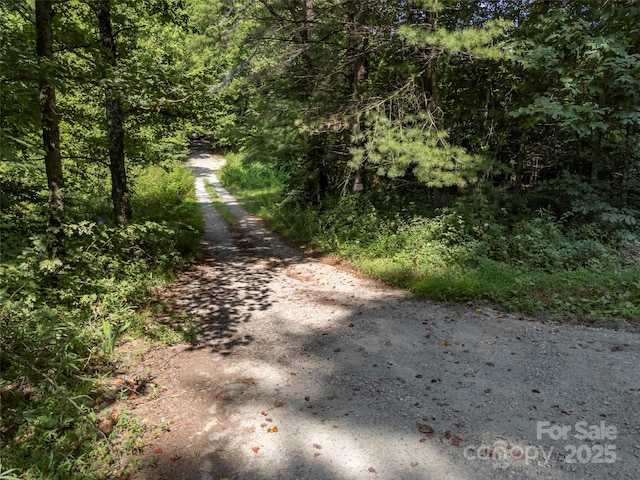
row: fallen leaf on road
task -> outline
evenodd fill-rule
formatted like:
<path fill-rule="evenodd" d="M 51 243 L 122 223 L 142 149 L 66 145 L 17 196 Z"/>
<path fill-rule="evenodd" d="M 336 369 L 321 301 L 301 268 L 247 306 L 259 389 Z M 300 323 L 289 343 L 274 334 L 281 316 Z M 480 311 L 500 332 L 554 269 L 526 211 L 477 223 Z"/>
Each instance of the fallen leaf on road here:
<path fill-rule="evenodd" d="M 414 468 L 420 464 L 417 462 L 411 462 L 410 466 L 413 468 Z"/>
<path fill-rule="evenodd" d="M 162 453 L 162 448 L 158 447 L 154 449 L 155 453 L 159 454 Z"/>
<path fill-rule="evenodd" d="M 429 425 L 418 422 L 416 422 L 416 425 L 418 429 L 421 433 L 430 434 L 434 433 L 434 429 Z"/>
<path fill-rule="evenodd" d="M 268 429 L 267 430 L 268 433 L 277 433 L 278 431 L 278 427 L 276 426 L 274 426 Z"/>
<path fill-rule="evenodd" d="M 284 403 L 282 401 L 279 400 L 275 401 L 275 402 L 274 406 L 280 408 L 278 407 L 283 407 Z"/>
<path fill-rule="evenodd" d="M 320 449 L 322 449 L 322 446 L 318 444 L 314 443 L 313 446 L 313 448 Z"/>
<path fill-rule="evenodd" d="M 182 456 L 175 454 L 177 455 L 173 455 L 170 459 L 172 461 L 176 461 L 180 459 L 181 457 Z"/>
<path fill-rule="evenodd" d="M 496 365 L 492 362 L 486 362 L 485 365 L 488 366 L 492 367 Z"/>
<path fill-rule="evenodd" d="M 371 473 L 376 473 L 376 470 L 372 467 L 371 467 L 367 470 Z"/>
<path fill-rule="evenodd" d="M 260 447 L 258 446 L 254 446 L 253 448 L 252 446 L 252 451 L 257 454 L 260 449 Z"/>

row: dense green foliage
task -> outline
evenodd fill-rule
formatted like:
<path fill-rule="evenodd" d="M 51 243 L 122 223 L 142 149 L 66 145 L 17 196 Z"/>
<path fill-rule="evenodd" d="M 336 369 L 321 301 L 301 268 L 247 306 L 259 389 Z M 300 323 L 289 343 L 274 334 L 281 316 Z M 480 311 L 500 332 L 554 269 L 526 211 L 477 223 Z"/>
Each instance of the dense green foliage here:
<path fill-rule="evenodd" d="M 159 167 L 150 168 L 136 176 L 136 183 L 154 186 L 137 194 L 133 202 L 140 221 L 123 226 L 111 226 L 98 219 L 84 221 L 89 212 L 72 220 L 69 211 L 65 224 L 38 234 L 36 229 L 18 245 L 17 232 L 5 223 L 3 230 L 3 259 L 0 270 L 3 288 L 0 292 L 0 326 L 2 373 L 2 407 L 3 468 L 14 467 L 26 478 L 89 478 L 105 476 L 125 451 L 115 449 L 98 431 L 96 421 L 104 389 L 100 378 L 108 374 L 109 355 L 121 335 L 151 335 L 157 337 L 183 339 L 169 332 L 162 332 L 163 326 L 147 322 L 144 313 L 152 289 L 172 278 L 172 271 L 199 243 L 202 220 L 194 195 L 192 177 L 182 165 L 174 164 L 168 171 Z M 59 258 L 51 258 L 46 245 L 54 241 L 61 242 L 65 255 Z M 12 209 L 10 204 L 2 213 L 11 215 Z M 109 213 L 108 200 L 104 197 L 105 213 Z"/>
<path fill-rule="evenodd" d="M 640 318 L 640 8 L 634 0 L 531 1 L 373 0 L 44 0 L 37 5 L 30 0 L 0 0 L 0 275 L 3 419 L 0 428 L 3 445 L 1 477 L 8 469 L 25 478 L 102 478 L 119 453 L 110 438 L 97 432 L 95 406 L 102 392 L 98 380 L 119 337 L 143 332 L 159 338 L 168 335 L 141 314 L 150 286 L 167 278 L 181 261 L 194 253 L 202 226 L 189 175 L 182 165 L 191 132 L 208 135 L 213 148 L 231 153 L 221 179 L 252 209 L 295 240 L 341 256 L 372 275 L 403 286 L 422 296 L 450 301 L 489 300 L 509 308 L 587 320 Z M 62 174 L 59 202 L 52 202 L 50 151 L 59 152 Z M 114 134 L 113 118 L 122 119 L 123 153 Z M 57 123 L 60 145 L 47 143 Z M 36 20 L 51 7 L 48 26 Z M 124 165 L 113 163 L 115 150 L 124 154 Z"/>
<path fill-rule="evenodd" d="M 0 391 L 2 407 L 0 477 L 5 478 L 108 478 L 126 472 L 118 470 L 121 457 L 136 452 L 138 446 L 129 433 L 136 421 L 124 418 L 107 434 L 98 428 L 105 399 L 114 393 L 109 381 L 114 349 L 121 338 L 143 336 L 160 341 L 181 341 L 192 335 L 157 323 L 148 314 L 151 292 L 174 277 L 176 269 L 196 253 L 203 227 L 200 209 L 195 199 L 192 175 L 184 165 L 192 118 L 183 118 L 177 108 L 191 101 L 185 80 L 197 85 L 200 73 L 184 52 L 186 28 L 178 2 L 160 1 L 154 2 L 114 2 L 111 9 L 118 42 L 119 61 L 115 69 L 105 63 L 99 45 L 97 20 L 92 9 L 98 2 L 53 2 L 53 57 L 46 59 L 37 57 L 34 2 L 13 1 L 0 3 L 0 87 L 2 114 L 0 121 L 0 255 Z M 56 223 L 49 221 L 47 175 L 42 158 L 41 121 L 38 109 L 38 83 L 44 74 L 53 79 L 56 90 L 64 184 L 64 211 Z M 108 85 L 125 110 L 125 144 L 132 218 L 126 225 L 115 225 L 111 200 L 107 132 L 104 115 L 104 92 Z"/>
<path fill-rule="evenodd" d="M 264 164 L 244 161 L 242 156 L 231 155 L 221 173 L 221 180 L 251 211 L 263 217 L 272 227 L 301 244 L 336 255 L 374 277 L 408 289 L 420 296 L 447 301 L 491 300 L 506 309 L 550 314 L 559 319 L 578 319 L 586 322 L 640 318 L 640 271 L 637 261 L 639 243 L 636 233 L 629 229 L 622 218 L 610 218 L 595 211 L 598 222 L 584 222 L 593 212 L 585 211 L 585 195 L 590 187 L 569 177 L 562 180 L 567 196 L 563 201 L 572 202 L 573 207 L 560 218 L 548 209 L 521 209 L 518 215 L 512 215 L 504 208 L 496 209 L 487 197 L 477 197 L 475 205 L 463 199 L 451 206 L 435 210 L 431 216 L 423 213 L 429 204 L 408 203 L 400 209 L 371 195 L 364 197 L 347 196 L 339 198 L 324 211 L 297 206 L 281 187 L 287 182 L 282 174 Z"/>
<path fill-rule="evenodd" d="M 241 157 L 233 156 L 221 179 L 252 208 L 296 240 L 340 255 L 372 274 L 432 298 L 451 300 L 488 299 L 510 308 L 595 320 L 599 318 L 638 319 L 640 315 L 639 233 L 640 199 L 640 9 L 635 2 L 622 0 L 602 3 L 594 1 L 527 2 L 515 0 L 484 2 L 443 0 L 394 3 L 359 0 L 344 2 L 298 1 L 219 3 L 217 11 L 227 19 L 226 38 L 239 39 L 223 50 L 234 80 L 229 90 L 250 92 L 233 124 Z"/>

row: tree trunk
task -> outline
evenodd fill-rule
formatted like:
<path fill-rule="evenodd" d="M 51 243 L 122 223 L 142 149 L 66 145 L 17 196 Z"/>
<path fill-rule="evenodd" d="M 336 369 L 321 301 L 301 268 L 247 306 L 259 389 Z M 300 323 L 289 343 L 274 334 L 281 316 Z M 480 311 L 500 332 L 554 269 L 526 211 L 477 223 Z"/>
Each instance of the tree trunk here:
<path fill-rule="evenodd" d="M 601 129 L 597 129 L 594 135 L 594 138 L 592 150 L 591 171 L 590 178 L 592 182 L 597 182 L 599 178 L 599 174 L 601 158 L 602 146 L 602 137 L 603 137 Z"/>
<path fill-rule="evenodd" d="M 347 60 L 349 68 L 350 108 L 350 116 L 349 121 L 352 147 L 362 146 L 363 142 L 360 137 L 362 132 L 361 105 L 362 94 L 361 91 L 362 83 L 366 80 L 368 73 L 368 39 L 366 35 L 360 27 L 360 13 L 357 4 L 352 6 L 348 12 L 347 25 Z M 364 191 L 364 166 L 367 159 L 363 159 L 356 171 L 353 187 L 354 191 Z"/>
<path fill-rule="evenodd" d="M 433 125 L 436 129 L 441 129 L 443 117 L 442 112 L 440 95 L 438 86 L 437 69 L 437 60 L 440 54 L 438 45 L 427 46 L 423 53 L 425 65 L 420 79 L 422 83 L 422 88 L 427 100 L 427 109 L 432 119 Z M 425 28 L 430 32 L 436 32 L 438 28 L 438 13 L 435 9 L 427 12 L 427 18 Z"/>
<path fill-rule="evenodd" d="M 286 4 L 293 20 L 297 27 L 295 39 L 301 51 L 301 55 L 306 71 L 304 82 L 304 97 L 307 103 L 309 110 L 313 110 L 313 96 L 315 89 L 315 64 L 310 54 L 312 30 L 315 19 L 314 0 L 286 0 Z M 323 135 L 312 135 L 308 143 L 311 168 L 313 175 L 313 200 L 319 205 L 328 193 L 328 170 L 326 160 L 326 149 L 323 139 Z"/>
<path fill-rule="evenodd" d="M 105 94 L 105 111 L 108 137 L 113 208 L 115 221 L 119 224 L 125 224 L 131 217 L 131 211 L 129 203 L 124 148 L 123 114 L 120 100 L 115 88 L 107 87 Z M 103 54 L 105 62 L 111 67 L 115 67 L 117 63 L 116 58 L 116 45 L 112 30 L 110 8 L 110 0 L 97 0 L 96 12 L 99 26 L 100 40 L 103 47 Z"/>
<path fill-rule="evenodd" d="M 45 162 L 49 196 L 49 225 L 53 226 L 61 223 L 64 210 L 64 199 L 63 194 L 64 182 L 59 139 L 59 119 L 56 107 L 56 95 L 54 83 L 47 70 L 46 63 L 53 60 L 53 38 L 52 25 L 54 12 L 52 1 L 48 0 L 35 1 L 36 25 L 36 44 L 37 54 L 44 65 L 40 68 L 39 91 L 39 99 L 41 115 L 43 145 L 45 153 Z"/>

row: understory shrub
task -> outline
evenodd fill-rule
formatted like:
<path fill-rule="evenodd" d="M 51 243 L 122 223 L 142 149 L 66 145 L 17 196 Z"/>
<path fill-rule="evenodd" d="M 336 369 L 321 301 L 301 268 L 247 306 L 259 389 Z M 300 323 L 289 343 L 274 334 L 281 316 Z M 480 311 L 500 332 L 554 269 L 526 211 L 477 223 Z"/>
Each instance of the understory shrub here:
<path fill-rule="evenodd" d="M 146 327 L 142 308 L 148 303 L 151 289 L 172 278 L 174 271 L 197 246 L 202 226 L 201 214 L 194 200 L 191 175 L 181 166 L 170 171 L 153 169 L 138 176 L 137 180 L 148 186 L 135 197 L 133 222 L 127 225 L 113 225 L 101 220 L 67 221 L 45 233 L 32 233 L 25 246 L 17 251 L 3 252 L 0 274 L 0 360 L 2 367 L 0 390 L 3 414 L 0 424 L 1 460 L 3 472 L 14 468 L 20 479 L 66 479 L 109 478 L 118 455 L 106 434 L 97 429 L 97 407 L 102 396 L 101 376 L 108 374 L 111 352 L 122 335 L 142 335 Z M 8 237 L 15 233 L 4 231 Z"/>
<path fill-rule="evenodd" d="M 488 189 L 488 193 L 475 192 L 445 208 L 435 209 L 427 202 L 380 201 L 368 193 L 328 198 L 316 209 L 295 202 L 295 192 L 272 189 L 265 196 L 257 195 L 259 182 L 245 180 L 254 176 L 253 163 L 244 163 L 236 155 L 223 171 L 222 181 L 240 200 L 265 219 L 270 226 L 296 241 L 336 255 L 372 276 L 408 289 L 421 296 L 448 301 L 490 300 L 508 309 L 584 318 L 589 320 L 601 317 L 640 319 L 640 274 L 636 252 L 640 240 L 630 210 L 613 208 L 597 189 L 570 176 L 563 177 L 565 209 L 542 189 L 528 196 L 511 197 L 494 189 Z"/>

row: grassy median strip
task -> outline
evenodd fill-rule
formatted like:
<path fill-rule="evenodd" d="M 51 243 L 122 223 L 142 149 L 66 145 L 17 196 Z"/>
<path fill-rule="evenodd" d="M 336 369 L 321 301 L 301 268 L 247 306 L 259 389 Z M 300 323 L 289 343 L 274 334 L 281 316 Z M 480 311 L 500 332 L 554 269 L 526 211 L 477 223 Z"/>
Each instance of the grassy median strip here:
<path fill-rule="evenodd" d="M 214 186 L 207 182 L 206 182 L 205 186 L 207 191 L 210 196 L 212 204 L 214 207 L 223 218 L 226 223 L 231 227 L 237 227 L 239 223 L 238 219 L 231 211 L 227 205 L 225 204 L 217 193 Z"/>

